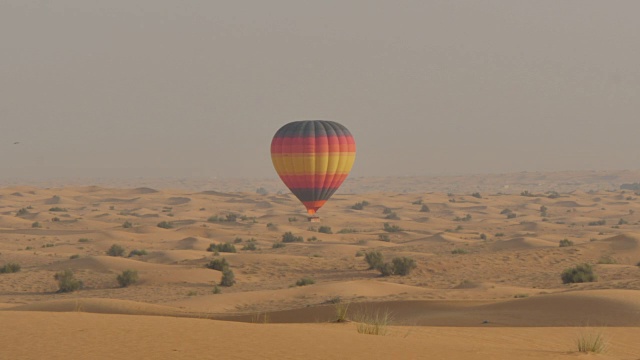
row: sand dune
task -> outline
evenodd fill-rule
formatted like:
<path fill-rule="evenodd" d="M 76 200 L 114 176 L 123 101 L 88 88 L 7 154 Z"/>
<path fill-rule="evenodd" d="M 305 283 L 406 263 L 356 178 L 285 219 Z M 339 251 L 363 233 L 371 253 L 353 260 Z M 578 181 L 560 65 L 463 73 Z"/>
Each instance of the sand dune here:
<path fill-rule="evenodd" d="M 640 216 L 640 203 L 613 191 L 563 193 L 557 200 L 535 193 L 535 197 L 488 193 L 476 198 L 469 193 L 432 193 L 375 192 L 337 195 L 320 211 L 321 223 L 309 223 L 302 207 L 292 195 L 268 195 L 141 188 L 123 189 L 92 186 L 46 189 L 27 187 L 0 188 L 0 265 L 19 262 L 22 271 L 0 275 L 0 317 L 5 325 L 0 342 L 34 329 L 41 331 L 37 324 L 74 319 L 64 323 L 70 330 L 84 326 L 80 319 L 97 321 L 102 325 L 91 330 L 105 337 L 118 335 L 112 329 L 127 321 L 151 328 L 174 321 L 179 332 L 193 337 L 193 327 L 215 327 L 220 332 L 246 331 L 241 338 L 282 331 L 305 344 L 321 334 L 323 344 L 334 337 L 351 339 L 364 353 L 340 349 L 335 358 L 393 357 L 397 353 L 365 352 L 380 340 L 419 359 L 426 344 L 440 338 L 426 348 L 431 351 L 442 351 L 442 358 L 576 358 L 571 349 L 576 327 L 605 326 L 618 335 L 617 327 L 629 327 L 633 333 L 640 324 Z M 410 336 L 369 337 L 356 333 L 354 324 L 327 324 L 334 319 L 336 301 L 349 304 L 351 320 L 355 321 L 358 313 L 387 310 L 393 315 L 393 332 Z M 366 252 L 379 251 L 386 263 L 405 256 L 415 261 L 416 267 L 408 276 L 383 276 L 364 261 Z M 593 264 L 597 282 L 563 285 L 560 275 L 566 268 L 582 263 Z M 55 273 L 70 268 L 86 288 L 70 294 L 56 293 Z M 221 272 L 204 267 L 213 259 L 225 258 L 237 282 L 231 287 L 220 286 Z M 638 343 L 621 330 L 621 339 L 610 357 L 631 359 Z M 139 282 L 123 289 L 119 287 L 115 276 L 128 269 L 138 271 Z M 105 256 L 114 243 L 125 248 L 125 253 L 144 249 L 148 254 L 129 258 Z M 207 346 L 208 353 L 189 353 L 192 358 L 214 357 L 233 358 L 234 353 Z M 263 323 L 266 313 L 269 322 L 306 324 L 244 324 L 174 317 L 199 317 Z M 233 243 L 236 253 L 206 251 L 210 244 Z M 286 231 L 300 237 L 301 242 L 281 243 Z M 63 340 L 50 336 L 42 339 L 54 350 Z M 439 331 L 466 340 L 463 345 L 439 336 Z M 520 338 L 528 333 L 543 342 L 534 346 Z M 38 349 L 24 350 L 22 358 L 38 358 Z M 16 358 L 18 349 L 12 346 L 10 353 L 0 351 L 0 357 Z M 300 348 L 302 358 L 329 358 L 312 353 Z M 357 211 L 352 205 L 365 199 L 370 204 Z M 554 344 L 549 352 L 540 352 L 540 344 Z M 302 279 L 311 279 L 314 284 L 295 286 Z M 572 240 L 572 246 L 559 247 L 560 240 Z M 297 354 L 288 347 L 279 357 Z M 496 341 L 485 331 L 492 331 L 504 341 Z M 162 220 L 173 225 L 169 228 L 157 227 Z M 67 211 L 50 211 L 55 205 Z M 264 355 L 247 351 L 247 357 Z M 309 334 L 296 334 L 304 327 Z M 216 345 L 222 335 L 215 333 Z M 129 321 L 117 314 L 130 315 Z M 557 336 L 565 337 L 561 346 Z"/>

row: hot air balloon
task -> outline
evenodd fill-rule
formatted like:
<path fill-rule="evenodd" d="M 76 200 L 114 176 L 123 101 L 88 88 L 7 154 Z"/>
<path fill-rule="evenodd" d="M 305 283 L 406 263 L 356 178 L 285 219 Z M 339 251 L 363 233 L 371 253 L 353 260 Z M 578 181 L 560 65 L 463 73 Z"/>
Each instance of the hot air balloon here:
<path fill-rule="evenodd" d="M 273 137 L 271 145 L 271 153 L 272 161 L 276 171 L 284 183 L 306 208 L 311 221 L 317 219 L 315 214 L 335 192 L 347 177 L 353 165 L 355 158 L 355 140 L 347 128 L 337 122 L 320 120 L 296 121 L 282 126 Z"/>

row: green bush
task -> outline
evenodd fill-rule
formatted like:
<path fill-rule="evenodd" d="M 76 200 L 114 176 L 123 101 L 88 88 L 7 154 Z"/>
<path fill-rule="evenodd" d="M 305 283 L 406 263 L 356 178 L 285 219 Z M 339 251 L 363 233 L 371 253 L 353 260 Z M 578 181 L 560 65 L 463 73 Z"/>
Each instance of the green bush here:
<path fill-rule="evenodd" d="M 303 242 L 303 239 L 304 240 L 302 236 L 296 236 L 291 232 L 287 232 L 282 235 L 282 243 Z"/>
<path fill-rule="evenodd" d="M 369 269 L 376 269 L 383 265 L 384 260 L 383 259 L 383 254 L 378 251 L 370 251 L 365 253 L 365 260 L 369 266 Z"/>
<path fill-rule="evenodd" d="M 386 242 L 390 242 L 390 238 L 388 234 L 379 234 L 378 236 L 378 240 Z"/>
<path fill-rule="evenodd" d="M 395 271 L 392 263 L 384 263 L 377 268 L 380 272 L 382 276 L 389 276 L 393 275 Z"/>
<path fill-rule="evenodd" d="M 232 243 L 228 242 L 221 244 L 210 244 L 209 249 L 208 247 L 207 251 L 212 252 L 219 252 L 236 253 L 237 251 L 235 247 Z"/>
<path fill-rule="evenodd" d="M 78 254 L 73 254 L 75 255 L 71 255 L 70 258 L 71 259 L 75 259 L 80 258 L 80 255 Z"/>
<path fill-rule="evenodd" d="M 1 267 L 0 268 L 0 274 L 3 273 L 15 273 L 20 271 L 21 270 L 21 266 L 19 264 L 15 263 L 8 263 Z"/>
<path fill-rule="evenodd" d="M 130 228 L 134 225 L 131 222 L 127 221 L 125 221 L 122 226 L 124 228 Z"/>
<path fill-rule="evenodd" d="M 218 285 L 214 285 L 213 290 L 212 288 L 212 293 L 215 294 L 220 294 L 222 292 L 220 288 L 219 289 Z"/>
<path fill-rule="evenodd" d="M 398 232 L 403 231 L 403 229 L 396 225 L 391 225 L 388 223 L 384 223 L 383 226 L 384 231 L 391 232 Z"/>
<path fill-rule="evenodd" d="M 318 228 L 318 232 L 327 234 L 331 234 L 333 233 L 331 227 L 327 226 L 321 226 Z"/>
<path fill-rule="evenodd" d="M 588 222 L 588 226 L 599 226 L 606 225 L 606 220 L 602 219 L 604 220 L 594 221 Z"/>
<path fill-rule="evenodd" d="M 383 213 L 384 214 L 391 214 L 393 212 L 391 208 L 385 207 L 384 206 Z"/>
<path fill-rule="evenodd" d="M 90 241 L 90 239 L 86 238 L 81 238 L 77 241 L 81 243 L 86 243 Z"/>
<path fill-rule="evenodd" d="M 272 249 L 283 248 L 287 245 L 286 244 L 281 242 L 277 242 L 272 245 Z"/>
<path fill-rule="evenodd" d="M 20 209 L 16 212 L 16 216 L 18 217 L 23 216 L 29 214 L 29 212 L 26 208 L 22 208 Z"/>
<path fill-rule="evenodd" d="M 123 287 L 127 287 L 130 285 L 137 283 L 138 279 L 138 273 L 136 270 L 132 270 L 128 269 L 129 270 L 124 270 L 121 274 L 117 276 L 117 280 L 120 286 Z"/>
<path fill-rule="evenodd" d="M 57 207 L 53 207 L 48 210 L 51 212 L 65 212 L 68 210 L 65 208 Z"/>
<path fill-rule="evenodd" d="M 573 246 L 574 244 L 574 242 L 570 240 L 565 238 L 559 242 L 559 247 L 564 247 Z"/>
<path fill-rule="evenodd" d="M 225 258 L 221 258 L 219 259 L 215 259 L 209 262 L 206 266 L 207 268 L 215 270 L 222 271 L 225 269 L 229 268 L 229 265 Z"/>
<path fill-rule="evenodd" d="M 593 273 L 593 269 L 590 264 L 584 263 L 585 264 L 580 264 L 572 268 L 568 268 L 563 271 L 561 275 L 562 282 L 566 284 L 571 283 L 596 282 L 597 276 Z"/>
<path fill-rule="evenodd" d="M 228 287 L 232 286 L 236 283 L 234 274 L 232 270 L 228 268 L 226 268 L 222 270 L 222 276 L 221 280 L 220 285 Z"/>
<path fill-rule="evenodd" d="M 296 282 L 296 286 L 304 286 L 312 284 L 316 283 L 314 282 L 316 281 L 311 278 L 307 277 L 303 277 L 305 278 L 302 278 Z"/>
<path fill-rule="evenodd" d="M 396 212 L 391 212 L 385 216 L 385 219 L 395 220 L 399 220 L 400 219 Z"/>
<path fill-rule="evenodd" d="M 242 249 L 242 250 L 246 250 L 251 251 L 257 250 L 257 248 L 254 242 L 249 242 L 243 246 Z"/>
<path fill-rule="evenodd" d="M 72 270 L 68 269 L 61 272 L 55 273 L 54 278 L 58 283 L 59 290 L 58 291 L 59 293 L 72 292 L 81 289 L 83 286 L 83 282 L 77 279 L 75 279 Z"/>
<path fill-rule="evenodd" d="M 466 250 L 461 248 L 457 248 L 453 250 L 450 252 L 453 254 L 466 254 L 469 252 Z"/>
<path fill-rule="evenodd" d="M 33 222 L 31 226 L 33 228 L 41 228 L 41 224 L 40 223 L 36 221 L 37 222 Z"/>
<path fill-rule="evenodd" d="M 419 211 L 422 212 L 430 212 L 430 208 L 425 204 L 424 203 Z"/>
<path fill-rule="evenodd" d="M 414 260 L 410 258 L 406 257 L 397 257 L 392 260 L 393 264 L 393 268 L 394 274 L 402 276 L 409 275 L 413 269 L 415 269 L 417 266 Z"/>
<path fill-rule="evenodd" d="M 355 210 L 361 210 L 365 207 L 364 206 L 368 204 L 369 203 L 361 202 L 356 202 L 351 208 Z"/>
<path fill-rule="evenodd" d="M 173 226 L 170 222 L 166 221 L 161 221 L 161 222 L 157 224 L 157 227 L 166 229 L 170 229 L 174 227 Z"/>
<path fill-rule="evenodd" d="M 357 233 L 358 231 L 358 230 L 351 228 L 343 228 L 336 233 L 341 234 Z"/>
<path fill-rule="evenodd" d="M 122 246 L 115 244 L 113 244 L 107 251 L 107 255 L 115 257 L 119 257 L 124 256 L 125 250 Z"/>
<path fill-rule="evenodd" d="M 146 250 L 142 249 L 143 250 L 134 249 L 129 253 L 128 257 L 139 256 L 143 256 L 148 254 Z"/>
<path fill-rule="evenodd" d="M 470 195 L 473 197 L 478 198 L 482 198 L 481 194 L 479 192 L 475 192 Z"/>

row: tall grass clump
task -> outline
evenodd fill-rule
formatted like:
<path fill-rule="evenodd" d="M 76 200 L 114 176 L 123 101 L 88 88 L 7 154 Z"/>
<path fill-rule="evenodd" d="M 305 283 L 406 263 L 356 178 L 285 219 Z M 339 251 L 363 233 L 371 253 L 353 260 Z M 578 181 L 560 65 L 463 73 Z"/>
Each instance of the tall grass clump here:
<path fill-rule="evenodd" d="M 355 319 L 357 323 L 357 332 L 361 334 L 374 335 L 378 335 L 383 336 L 389 334 L 388 326 L 390 325 L 392 318 L 390 311 L 378 309 L 374 311 L 369 311 L 363 310 L 356 314 Z"/>
<path fill-rule="evenodd" d="M 576 341 L 577 348 L 579 352 L 590 353 L 601 353 L 605 352 L 607 347 L 607 343 L 605 338 L 601 332 L 581 333 Z"/>

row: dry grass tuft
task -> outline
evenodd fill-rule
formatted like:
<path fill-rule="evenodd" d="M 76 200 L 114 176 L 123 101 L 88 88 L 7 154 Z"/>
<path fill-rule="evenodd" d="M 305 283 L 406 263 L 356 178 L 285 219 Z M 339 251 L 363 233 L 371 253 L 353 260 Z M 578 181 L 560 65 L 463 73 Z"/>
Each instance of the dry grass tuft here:
<path fill-rule="evenodd" d="M 602 353 L 606 351 L 608 345 L 603 333 L 599 331 L 595 332 L 594 331 L 590 331 L 585 333 L 581 333 L 576 341 L 577 347 L 579 352 L 590 353 Z"/>
<path fill-rule="evenodd" d="M 361 334 L 375 335 L 386 336 L 389 332 L 388 326 L 390 325 L 392 318 L 391 313 L 388 309 L 382 310 L 378 309 L 374 311 L 361 310 L 355 317 L 355 321 L 357 322 L 357 332 Z"/>

